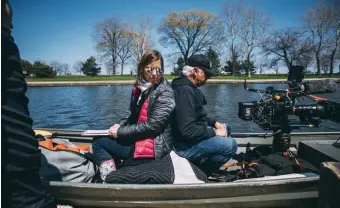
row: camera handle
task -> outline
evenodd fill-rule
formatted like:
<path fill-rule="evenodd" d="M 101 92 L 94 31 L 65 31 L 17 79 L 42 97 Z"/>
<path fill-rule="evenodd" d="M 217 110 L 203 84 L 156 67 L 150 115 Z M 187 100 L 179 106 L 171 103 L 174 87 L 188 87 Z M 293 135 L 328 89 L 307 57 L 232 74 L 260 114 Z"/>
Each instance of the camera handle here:
<path fill-rule="evenodd" d="M 273 142 L 273 148 L 275 152 L 287 152 L 285 151 L 289 150 L 291 143 L 291 139 L 290 132 L 285 131 L 281 131 L 281 132 L 274 135 Z"/>

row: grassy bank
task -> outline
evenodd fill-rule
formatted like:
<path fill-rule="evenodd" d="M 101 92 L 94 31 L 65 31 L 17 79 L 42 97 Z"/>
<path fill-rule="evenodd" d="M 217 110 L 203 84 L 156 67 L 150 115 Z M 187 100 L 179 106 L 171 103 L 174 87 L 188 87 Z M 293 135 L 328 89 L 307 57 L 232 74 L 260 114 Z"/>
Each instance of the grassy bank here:
<path fill-rule="evenodd" d="M 28 82 L 47 82 L 52 81 L 50 82 L 61 81 L 113 81 L 130 80 L 134 80 L 136 76 L 127 75 L 123 75 L 109 76 L 105 75 L 92 77 L 87 76 L 73 75 L 71 76 L 57 76 L 53 78 L 36 78 L 32 77 L 26 78 L 27 83 Z M 250 80 L 263 79 L 287 79 L 287 75 L 275 75 L 269 74 L 271 75 L 254 75 L 250 78 L 249 78 L 245 76 L 219 76 L 212 78 L 215 79 L 236 80 L 241 80 L 245 79 L 245 78 Z M 318 75 L 306 75 L 305 78 L 340 78 L 340 74 L 337 74 L 332 76 L 326 75 L 316 76 Z M 176 77 L 177 76 L 165 75 L 166 78 L 170 80 Z"/>

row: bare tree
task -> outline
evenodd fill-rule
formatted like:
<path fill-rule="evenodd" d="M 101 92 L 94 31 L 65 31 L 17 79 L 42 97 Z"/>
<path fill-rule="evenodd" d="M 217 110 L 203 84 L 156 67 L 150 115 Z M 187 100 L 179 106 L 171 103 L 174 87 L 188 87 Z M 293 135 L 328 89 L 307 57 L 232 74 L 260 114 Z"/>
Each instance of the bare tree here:
<path fill-rule="evenodd" d="M 110 75 L 115 75 L 116 73 L 116 71 L 111 70 L 113 69 L 113 65 L 112 60 L 109 60 L 104 63 L 106 70 L 107 74 Z M 115 68 L 114 68 L 115 70 L 117 69 Z"/>
<path fill-rule="evenodd" d="M 143 55 L 147 50 L 151 49 L 152 45 L 150 39 L 150 28 L 151 30 L 150 23 L 150 19 L 146 18 L 143 18 L 141 22 L 137 25 L 137 27 L 134 31 L 133 40 L 132 44 L 133 43 L 131 51 L 132 57 L 132 61 L 135 65 L 136 67 L 134 68 L 135 72 L 137 70 L 137 66 L 141 59 Z"/>
<path fill-rule="evenodd" d="M 324 74 L 327 74 L 329 71 L 330 67 L 329 56 L 331 55 L 322 54 L 320 57 L 320 66 L 321 72 L 322 70 Z"/>
<path fill-rule="evenodd" d="M 121 38 L 117 41 L 118 43 L 118 48 L 117 55 L 120 61 L 121 69 L 121 75 L 123 75 L 124 67 L 125 63 L 132 57 L 132 53 L 133 43 L 135 33 L 131 30 L 125 30 L 127 31 L 123 31 L 122 34 Z"/>
<path fill-rule="evenodd" d="M 287 29 L 282 29 L 275 31 L 269 36 L 265 40 L 262 44 L 262 49 L 265 55 L 272 55 L 272 63 L 283 61 L 282 62 L 286 65 L 289 71 L 292 67 L 292 66 L 296 64 L 303 56 L 303 54 L 310 53 L 311 49 L 310 44 L 303 36 L 304 34 L 291 28 L 285 28 Z"/>
<path fill-rule="evenodd" d="M 61 75 L 63 72 L 63 68 L 62 63 L 61 63 L 57 61 L 52 61 L 50 64 L 51 67 L 56 71 L 57 75 Z"/>
<path fill-rule="evenodd" d="M 243 15 L 243 20 L 241 23 L 241 30 L 240 34 L 239 34 L 245 46 L 246 56 L 247 64 L 248 62 L 247 71 L 248 77 L 251 77 L 251 70 L 250 61 L 252 55 L 255 48 L 260 46 L 260 44 L 269 26 L 269 24 L 267 16 L 263 13 L 255 9 L 255 7 L 248 7 L 244 9 L 245 14 L 241 15 L 242 17 Z"/>
<path fill-rule="evenodd" d="M 309 44 L 310 50 L 306 50 L 306 52 L 299 55 L 301 56 L 297 58 L 296 63 L 296 64 L 304 67 L 305 71 L 306 72 L 307 72 L 309 67 L 313 65 L 314 61 L 313 51 L 310 45 Z"/>
<path fill-rule="evenodd" d="M 271 61 L 273 61 L 267 56 L 262 56 L 259 60 L 258 58 L 257 68 L 259 68 L 259 73 L 261 74 L 265 71 L 271 69 L 271 63 L 272 65 Z"/>
<path fill-rule="evenodd" d="M 165 47 L 173 46 L 177 46 L 178 51 L 171 54 L 174 55 L 182 54 L 186 64 L 189 57 L 197 53 L 205 50 L 209 47 L 217 43 L 221 40 L 222 25 L 216 15 L 208 13 L 204 11 L 196 10 L 190 10 L 183 12 L 171 12 L 168 16 L 159 27 L 158 30 L 161 36 L 160 40 L 161 44 Z"/>
<path fill-rule="evenodd" d="M 331 22 L 329 38 L 327 41 L 326 45 L 328 46 L 330 56 L 329 57 L 330 75 L 332 75 L 334 71 L 334 64 L 335 60 L 340 60 L 340 57 L 337 56 L 337 51 L 339 54 L 340 48 L 340 3 L 336 1 L 331 8 Z"/>
<path fill-rule="evenodd" d="M 313 9 L 309 10 L 303 19 L 305 23 L 305 26 L 310 35 L 312 42 L 312 47 L 313 51 L 314 51 L 318 75 L 320 75 L 321 65 L 320 57 L 322 56 L 322 52 L 325 48 L 325 41 L 326 35 L 330 29 L 331 25 L 331 9 L 325 5 L 321 3 L 318 3 Z"/>
<path fill-rule="evenodd" d="M 220 18 L 222 20 L 224 28 L 223 38 L 223 42 L 226 46 L 226 48 L 230 50 L 231 54 L 231 59 L 233 71 L 232 72 L 233 76 L 236 72 L 236 64 L 239 51 L 238 51 L 237 47 L 240 42 L 239 35 L 241 33 L 241 29 L 242 15 L 240 15 L 243 11 L 245 6 L 241 3 L 239 1 L 237 5 L 234 1 L 227 1 L 224 6 L 221 13 Z"/>
<path fill-rule="evenodd" d="M 72 67 L 76 73 L 82 74 L 82 70 L 81 70 L 83 66 L 83 62 L 81 61 L 76 61 L 78 62 L 74 63 L 73 67 Z"/>
<path fill-rule="evenodd" d="M 69 65 L 67 63 L 63 63 L 56 61 L 52 61 L 50 64 L 51 67 L 55 70 L 58 75 L 62 75 L 62 74 L 66 75 L 69 74 Z"/>
<path fill-rule="evenodd" d="M 123 36 L 124 27 L 124 23 L 116 19 L 107 19 L 102 22 L 97 24 L 95 27 L 94 40 L 95 38 L 97 50 L 99 51 L 103 59 L 111 59 L 112 65 L 112 74 L 115 74 L 116 70 L 116 66 L 119 64 L 118 59 L 119 45 L 119 41 Z"/>
<path fill-rule="evenodd" d="M 61 65 L 61 69 L 63 74 L 66 75 L 70 74 L 69 68 L 69 64 L 65 63 L 64 63 L 62 64 Z"/>

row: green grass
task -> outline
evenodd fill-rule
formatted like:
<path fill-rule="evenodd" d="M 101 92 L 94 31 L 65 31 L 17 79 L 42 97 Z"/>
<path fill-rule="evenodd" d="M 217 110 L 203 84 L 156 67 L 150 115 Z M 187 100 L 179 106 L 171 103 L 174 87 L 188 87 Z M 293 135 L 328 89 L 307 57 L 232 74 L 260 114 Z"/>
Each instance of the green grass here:
<path fill-rule="evenodd" d="M 127 75 L 122 75 L 124 76 L 119 75 L 113 76 L 108 75 L 104 75 L 92 77 L 86 76 L 72 75 L 70 76 L 57 76 L 53 78 L 36 78 L 32 77 L 26 78 L 27 83 L 28 82 L 38 82 L 36 81 L 42 82 L 63 81 L 112 81 L 131 80 L 135 80 L 135 76 Z M 248 80 L 261 79 L 287 79 L 287 75 L 281 74 L 283 75 L 266 74 L 268 75 L 254 75 L 250 78 L 249 78 L 245 76 L 221 76 L 213 77 L 213 79 L 220 79 L 237 80 L 250 79 Z M 340 74 L 336 74 L 332 76 L 327 75 L 323 75 L 319 76 L 317 75 L 306 75 L 305 78 L 340 78 Z M 165 75 L 165 77 L 169 80 L 171 80 L 177 76 Z"/>

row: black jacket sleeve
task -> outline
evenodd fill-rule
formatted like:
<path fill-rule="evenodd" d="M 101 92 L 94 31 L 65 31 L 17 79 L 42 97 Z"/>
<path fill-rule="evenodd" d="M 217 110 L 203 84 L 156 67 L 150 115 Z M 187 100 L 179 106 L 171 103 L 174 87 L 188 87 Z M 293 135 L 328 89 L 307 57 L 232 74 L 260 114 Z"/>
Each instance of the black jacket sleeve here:
<path fill-rule="evenodd" d="M 215 127 L 216 120 L 212 118 L 207 116 L 206 118 L 207 120 L 208 126 Z"/>
<path fill-rule="evenodd" d="M 168 90 L 161 93 L 155 100 L 150 113 L 147 121 L 141 123 L 123 126 L 118 129 L 118 140 L 122 139 L 137 140 L 143 138 L 151 137 L 155 137 L 159 135 L 166 127 L 169 124 L 171 115 L 175 107 L 175 100 L 173 91 Z"/>
<path fill-rule="evenodd" d="M 203 140 L 215 136 L 215 132 L 212 128 L 208 128 L 206 124 L 202 123 L 196 123 L 195 101 L 194 96 L 195 98 L 195 92 L 191 89 L 186 87 L 186 89 L 181 89 L 176 91 L 176 100 L 175 119 L 176 117 L 175 123 L 177 130 L 181 139 L 192 140 Z"/>
<path fill-rule="evenodd" d="M 121 119 L 120 120 L 118 123 L 120 126 L 125 126 L 129 124 L 129 122 L 131 114 L 131 110 L 129 109 L 126 113 L 124 117 Z"/>

